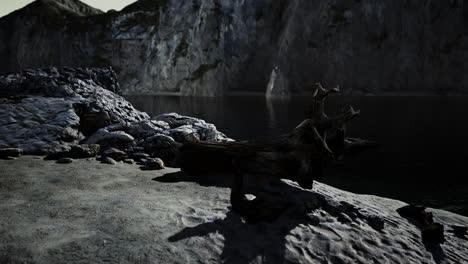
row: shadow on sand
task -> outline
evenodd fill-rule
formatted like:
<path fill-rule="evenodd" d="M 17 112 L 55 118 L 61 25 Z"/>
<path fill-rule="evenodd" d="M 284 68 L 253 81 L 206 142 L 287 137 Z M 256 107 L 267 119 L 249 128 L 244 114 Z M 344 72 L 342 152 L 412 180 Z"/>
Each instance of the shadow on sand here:
<path fill-rule="evenodd" d="M 248 263 L 255 260 L 262 263 L 285 263 L 286 241 L 286 237 L 293 229 L 302 224 L 311 224 L 311 219 L 303 212 L 289 212 L 278 217 L 275 221 L 269 222 L 248 223 L 244 218 L 230 208 L 225 218 L 201 224 L 194 227 L 186 227 L 178 233 L 168 238 L 169 242 L 175 242 L 194 237 L 204 237 L 216 233 L 221 234 L 224 238 L 224 247 L 221 255 L 222 263 Z M 195 182 L 205 186 L 211 186 L 230 187 L 233 180 L 233 175 L 203 175 L 203 177 L 194 177 L 183 172 L 172 173 L 153 179 L 155 181 L 168 183 L 177 182 Z M 312 199 L 316 199 L 316 194 L 308 192 Z"/>
<path fill-rule="evenodd" d="M 290 219 L 280 218 L 271 223 L 266 223 L 248 224 L 234 211 L 230 210 L 224 219 L 201 224 L 195 227 L 187 227 L 182 230 L 168 239 L 171 243 L 193 237 L 202 237 L 207 236 L 211 233 L 216 233 L 221 234 L 224 238 L 224 246 L 223 251 L 220 257 L 223 263 L 249 263 L 256 260 L 262 263 L 285 263 L 286 237 L 292 229 L 303 223 L 307 223 L 306 219 Z"/>

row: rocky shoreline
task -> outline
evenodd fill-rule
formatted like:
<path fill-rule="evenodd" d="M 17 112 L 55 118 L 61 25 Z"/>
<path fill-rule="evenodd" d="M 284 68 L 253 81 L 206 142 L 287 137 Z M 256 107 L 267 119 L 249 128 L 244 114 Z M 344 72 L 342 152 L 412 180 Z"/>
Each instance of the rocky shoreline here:
<path fill-rule="evenodd" d="M 150 262 L 176 263 L 191 262 L 216 263 L 224 262 L 243 263 L 278 263 L 288 262 L 297 263 L 323 262 L 342 263 L 367 262 L 390 263 L 459 263 L 468 257 L 466 231 L 468 218 L 444 211 L 407 206 L 403 202 L 372 196 L 351 194 L 317 182 L 313 190 L 304 190 L 289 180 L 271 190 L 278 204 L 286 199 L 292 206 L 274 221 L 251 224 L 234 212 L 229 200 L 229 189 L 232 179 L 221 176 L 197 178 L 170 167 L 177 166 L 178 151 L 184 142 L 195 139 L 218 142 L 232 140 L 204 120 L 172 113 L 161 114 L 152 118 L 147 114 L 136 109 L 122 97 L 116 76 L 112 69 L 48 68 L 14 73 L 0 73 L 0 150 L 0 200 L 6 201 L 0 205 L 0 237 L 0 262 L 13 263 L 67 263 L 115 261 L 123 263 Z"/>
<path fill-rule="evenodd" d="M 108 163 L 113 163 L 112 159 L 116 161 L 128 161 L 159 163 L 151 158 L 158 158 L 168 165 L 175 165 L 178 149 L 185 140 L 198 139 L 208 141 L 230 141 L 228 137 L 216 129 L 214 125 L 193 117 L 182 116 L 175 113 L 166 113 L 152 118 L 147 114 L 136 109 L 120 95 L 121 91 L 114 71 L 110 68 L 105 69 L 91 68 L 47 68 L 14 73 L 0 73 L 0 145 L 5 157 L 17 155 L 6 155 L 15 148 L 18 153 L 48 155 L 48 159 L 104 157 Z"/>

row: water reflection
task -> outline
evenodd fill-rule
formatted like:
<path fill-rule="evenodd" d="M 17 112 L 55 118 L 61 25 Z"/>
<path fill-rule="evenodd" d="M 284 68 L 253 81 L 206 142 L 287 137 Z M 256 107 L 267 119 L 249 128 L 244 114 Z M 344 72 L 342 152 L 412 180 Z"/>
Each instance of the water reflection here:
<path fill-rule="evenodd" d="M 335 186 L 355 192 L 375 194 L 446 209 L 468 215 L 468 195 L 465 163 L 468 152 L 468 144 L 465 137 L 468 126 L 466 119 L 468 112 L 468 97 L 337 97 L 330 97 L 327 108 L 330 115 L 347 105 L 352 105 L 361 111 L 361 115 L 347 127 L 350 135 L 377 141 L 381 145 L 378 149 L 355 156 L 350 156 L 326 172 L 327 176 L 325 181 Z M 270 138 L 288 132 L 306 117 L 311 98 L 307 97 L 295 97 L 289 100 L 268 100 L 261 96 L 248 96 L 213 98 L 199 98 L 156 96 L 129 96 L 128 99 L 139 109 L 154 115 L 165 112 L 174 112 L 198 117 L 215 124 L 219 129 L 235 139 L 251 139 Z"/>

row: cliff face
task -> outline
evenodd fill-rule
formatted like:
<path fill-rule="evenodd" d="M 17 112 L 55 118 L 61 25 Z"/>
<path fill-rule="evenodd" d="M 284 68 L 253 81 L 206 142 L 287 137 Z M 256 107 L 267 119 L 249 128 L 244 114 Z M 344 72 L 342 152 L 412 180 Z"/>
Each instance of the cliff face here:
<path fill-rule="evenodd" d="M 468 79 L 464 74 L 468 48 L 465 27 L 467 8 L 461 0 L 442 1 L 324 0 L 265 0 L 255 1 L 233 0 L 141 0 L 118 12 L 102 13 L 75 0 L 63 0 L 53 4 L 45 0 L 38 0 L 29 6 L 0 19 L 0 56 L 6 60 L 0 65 L 0 71 L 14 71 L 32 67 L 53 66 L 112 66 L 118 73 L 124 93 L 179 93 L 183 95 L 217 96 L 233 91 L 265 92 L 274 68 L 281 72 L 284 85 L 280 91 L 300 92 L 310 90 L 314 83 L 321 82 L 327 85 L 340 84 L 346 92 L 380 93 L 387 92 L 405 93 L 410 92 L 467 92 Z"/>

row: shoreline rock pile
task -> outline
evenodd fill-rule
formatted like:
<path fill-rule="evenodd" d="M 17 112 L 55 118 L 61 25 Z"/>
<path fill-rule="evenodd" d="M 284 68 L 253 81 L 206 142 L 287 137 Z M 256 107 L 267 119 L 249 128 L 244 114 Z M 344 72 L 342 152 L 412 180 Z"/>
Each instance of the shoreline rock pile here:
<path fill-rule="evenodd" d="M 143 164 L 150 163 L 147 168 L 160 167 L 161 163 L 171 166 L 175 165 L 178 149 L 185 140 L 226 141 L 232 140 L 216 129 L 214 125 L 193 117 L 182 116 L 175 113 L 163 114 L 151 119 L 149 115 L 136 109 L 120 95 L 121 90 L 113 69 L 87 68 L 47 68 L 14 73 L 0 73 L 0 149 L 18 148 L 26 154 L 36 154 L 47 155 L 48 159 L 101 157 L 121 161 L 132 159 Z M 150 158 L 161 158 L 159 162 Z"/>

